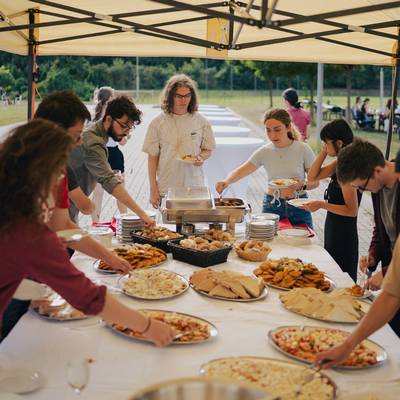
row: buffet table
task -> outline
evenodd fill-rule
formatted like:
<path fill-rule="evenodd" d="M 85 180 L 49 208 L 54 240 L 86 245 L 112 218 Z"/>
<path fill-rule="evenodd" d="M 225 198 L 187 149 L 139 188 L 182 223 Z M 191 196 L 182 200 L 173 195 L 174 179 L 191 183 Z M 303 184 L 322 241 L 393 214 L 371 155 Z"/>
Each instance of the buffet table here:
<path fill-rule="evenodd" d="M 212 151 L 212 156 L 204 163 L 204 167 L 208 185 L 211 189 L 214 195 L 217 195 L 215 188 L 215 183 L 226 178 L 230 172 L 238 167 L 250 157 L 253 152 L 261 146 L 265 144 L 264 140 L 258 138 L 240 137 L 220 137 L 216 136 L 216 149 Z M 246 197 L 248 182 L 248 177 L 246 177 L 231 185 L 224 193 L 225 197 L 241 198 Z"/>
<path fill-rule="evenodd" d="M 205 116 L 205 118 L 209 121 L 212 126 L 222 125 L 235 126 L 239 126 L 242 120 L 243 119 L 233 116 Z"/>
<path fill-rule="evenodd" d="M 250 129 L 246 127 L 234 126 L 227 126 L 219 125 L 217 126 L 213 126 L 212 129 L 215 137 L 247 137 L 250 135 L 251 131 Z"/>
<path fill-rule="evenodd" d="M 190 288 L 187 292 L 173 299 L 161 301 L 138 301 L 121 294 L 115 294 L 126 304 L 135 308 L 149 308 L 178 311 L 204 318 L 215 324 L 219 332 L 217 337 L 206 343 L 182 346 L 174 345 L 160 349 L 150 344 L 124 338 L 103 326 L 89 323 L 95 319 L 70 322 L 52 322 L 42 319 L 31 312 L 24 316 L 11 334 L 0 346 L 0 363 L 8 367 L 22 367 L 40 371 L 46 379 L 45 387 L 33 393 L 25 395 L 25 399 L 58 400 L 77 398 L 66 382 L 66 363 L 71 360 L 87 357 L 93 358 L 88 386 L 80 395 L 80 399 L 113 400 L 126 399 L 139 388 L 168 379 L 198 375 L 200 366 L 210 360 L 218 357 L 248 355 L 271 357 L 286 360 L 289 359 L 272 347 L 266 337 L 269 330 L 282 325 L 303 324 L 341 328 L 351 331 L 355 325 L 324 323 L 294 314 L 283 308 L 278 299 L 279 290 L 270 289 L 267 297 L 260 301 L 245 303 L 225 301 L 204 297 Z M 383 393 L 389 384 L 373 382 L 400 377 L 400 348 L 398 339 L 387 325 L 373 335 L 372 339 L 383 345 L 390 356 L 384 365 L 364 371 L 327 371 L 328 375 L 335 380 L 346 399 L 351 398 L 350 394 L 373 388 Z M 313 242 L 296 247 L 277 238 L 270 243 L 272 248 L 271 259 L 284 256 L 297 257 L 314 263 L 341 286 L 351 286 L 349 275 L 343 273 L 324 249 Z M 93 268 L 93 259 L 78 253 L 73 258 L 74 264 L 93 279 L 114 286 L 116 279 L 96 272 Z M 227 262 L 216 267 L 250 273 L 259 263 L 247 262 L 238 258 L 232 250 Z M 169 255 L 168 260 L 162 267 L 179 273 L 188 278 L 192 272 L 199 269 L 188 264 L 172 260 Z"/>

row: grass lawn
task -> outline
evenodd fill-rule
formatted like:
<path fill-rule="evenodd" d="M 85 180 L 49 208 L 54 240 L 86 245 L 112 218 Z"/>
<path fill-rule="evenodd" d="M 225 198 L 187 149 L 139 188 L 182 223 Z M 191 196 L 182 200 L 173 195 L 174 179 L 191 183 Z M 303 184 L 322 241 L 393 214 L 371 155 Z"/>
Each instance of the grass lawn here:
<path fill-rule="evenodd" d="M 200 100 L 202 104 L 217 104 L 229 107 L 245 117 L 261 128 L 263 128 L 262 117 L 266 109 L 268 109 L 270 104 L 270 99 L 267 92 L 263 91 L 232 91 L 228 90 L 224 91 L 209 90 L 207 94 L 205 91 L 200 91 Z M 13 105 L 5 106 L 0 103 L 0 126 L 5 125 L 12 124 L 26 119 L 27 111 L 27 104 L 25 100 L 21 105 Z M 385 151 L 386 139 L 386 134 L 381 132 L 367 132 L 358 130 L 354 130 L 355 135 L 362 137 L 374 143 L 383 151 Z M 159 91 L 144 91 L 136 103 L 155 104 L 159 103 Z M 330 101 L 330 103 L 345 107 L 347 101 L 345 96 L 324 96 L 324 102 Z M 316 133 L 316 128 L 312 126 L 310 144 L 316 152 L 320 145 Z M 400 142 L 398 137 L 394 136 L 392 141 L 391 152 L 391 157 L 395 156 L 400 147 Z M 273 106 L 282 108 L 283 104 L 281 96 L 273 96 Z M 379 96 L 371 96 L 371 108 L 379 108 Z"/>

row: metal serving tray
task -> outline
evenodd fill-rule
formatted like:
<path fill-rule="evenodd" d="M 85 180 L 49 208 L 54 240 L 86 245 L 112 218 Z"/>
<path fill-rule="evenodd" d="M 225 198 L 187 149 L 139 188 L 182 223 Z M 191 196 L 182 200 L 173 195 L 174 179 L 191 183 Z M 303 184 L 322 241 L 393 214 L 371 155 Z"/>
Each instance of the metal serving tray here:
<path fill-rule="evenodd" d="M 165 206 L 168 209 L 212 209 L 214 206 L 212 197 L 209 188 L 200 186 L 196 187 L 179 188 L 169 189 L 166 199 Z"/>

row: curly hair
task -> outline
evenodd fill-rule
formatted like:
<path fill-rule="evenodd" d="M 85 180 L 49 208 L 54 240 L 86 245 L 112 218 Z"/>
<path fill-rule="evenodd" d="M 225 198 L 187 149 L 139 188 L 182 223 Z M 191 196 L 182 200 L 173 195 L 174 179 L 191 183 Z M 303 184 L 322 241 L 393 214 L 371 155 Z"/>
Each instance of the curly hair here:
<path fill-rule="evenodd" d="M 174 97 L 178 88 L 181 87 L 187 87 L 191 92 L 191 99 L 188 106 L 188 113 L 193 114 L 198 108 L 198 102 L 197 85 L 191 78 L 184 74 L 178 74 L 171 77 L 167 82 L 161 94 L 161 108 L 164 112 L 169 114 L 173 112 L 174 101 Z"/>
<path fill-rule="evenodd" d="M 63 168 L 67 160 L 68 155 L 73 145 L 73 141 L 66 131 L 52 122 L 41 119 L 35 119 L 16 128 L 6 140 L 0 154 L 0 210 L 0 233 L 6 233 L 16 221 L 23 219 L 32 223 L 38 223 L 42 208 L 48 197 L 54 183 L 54 175 Z"/>
<path fill-rule="evenodd" d="M 114 91 L 115 90 L 110 87 L 102 87 L 98 90 L 97 95 L 97 102 L 95 108 L 95 112 L 94 121 L 99 121 L 102 117 L 108 102 L 111 101 L 112 97 L 114 97 Z"/>
<path fill-rule="evenodd" d="M 137 108 L 132 99 L 124 95 L 116 97 L 108 103 L 103 118 L 103 122 L 107 116 L 111 116 L 112 119 L 120 118 L 127 114 L 129 121 L 134 122 L 134 125 L 139 125 L 141 122 L 142 112 Z"/>
<path fill-rule="evenodd" d="M 44 98 L 39 105 L 35 114 L 35 118 L 42 118 L 53 122 L 66 129 L 68 129 L 73 126 L 78 122 L 82 121 L 91 120 L 90 114 L 84 103 L 79 98 L 76 94 L 71 91 L 57 91 L 59 92 L 54 92 Z"/>
<path fill-rule="evenodd" d="M 338 156 L 336 170 L 338 181 L 342 184 L 346 184 L 358 179 L 368 179 L 372 176 L 376 167 L 378 166 L 385 167 L 385 160 L 380 148 L 369 142 L 358 138 L 354 138 L 353 143 L 341 150 Z"/>
<path fill-rule="evenodd" d="M 266 121 L 270 119 L 274 119 L 280 122 L 286 126 L 288 129 L 290 125 L 292 130 L 288 131 L 288 135 L 289 139 L 294 140 L 299 140 L 300 136 L 300 134 L 297 128 L 293 122 L 291 118 L 289 113 L 284 109 L 277 108 L 273 108 L 269 110 L 264 114 L 264 126 L 266 122 Z"/>

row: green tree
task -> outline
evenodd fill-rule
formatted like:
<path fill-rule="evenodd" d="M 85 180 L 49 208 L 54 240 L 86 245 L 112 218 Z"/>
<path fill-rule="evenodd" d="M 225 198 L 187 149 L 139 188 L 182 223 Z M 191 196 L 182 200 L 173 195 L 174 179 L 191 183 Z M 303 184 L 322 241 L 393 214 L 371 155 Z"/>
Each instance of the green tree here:
<path fill-rule="evenodd" d="M 14 89 L 15 81 L 14 77 L 12 74 L 9 69 L 4 66 L 0 66 L 0 85 L 4 90 L 8 92 Z"/>

